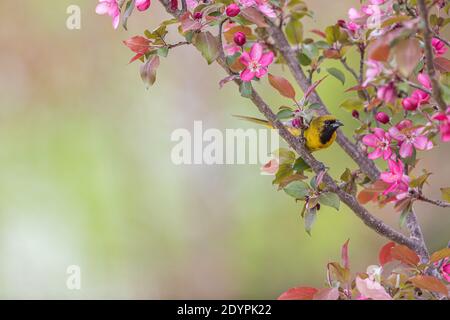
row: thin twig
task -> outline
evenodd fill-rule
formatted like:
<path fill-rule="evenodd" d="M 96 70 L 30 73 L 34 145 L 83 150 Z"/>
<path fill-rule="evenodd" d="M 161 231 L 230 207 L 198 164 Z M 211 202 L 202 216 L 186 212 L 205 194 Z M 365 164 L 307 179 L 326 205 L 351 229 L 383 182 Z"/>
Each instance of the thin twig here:
<path fill-rule="evenodd" d="M 432 30 L 434 37 L 435 38 L 441 41 L 446 44 L 447 47 L 450 47 L 450 42 L 446 39 L 437 34 L 434 30 L 433 32 Z"/>
<path fill-rule="evenodd" d="M 433 97 L 436 102 L 441 110 L 445 111 L 447 108 L 445 101 L 443 99 L 440 86 L 436 78 L 436 71 L 434 66 L 433 57 L 433 50 L 431 42 L 432 40 L 432 33 L 429 25 L 428 16 L 428 10 L 426 5 L 425 0 L 418 0 L 419 11 L 424 28 L 423 29 L 425 46 L 426 68 L 432 84 L 432 89 Z"/>
<path fill-rule="evenodd" d="M 432 95 L 432 91 L 426 88 L 411 81 L 405 78 L 400 79 L 405 83 L 409 85 L 409 86 L 422 91 L 430 95 Z"/>

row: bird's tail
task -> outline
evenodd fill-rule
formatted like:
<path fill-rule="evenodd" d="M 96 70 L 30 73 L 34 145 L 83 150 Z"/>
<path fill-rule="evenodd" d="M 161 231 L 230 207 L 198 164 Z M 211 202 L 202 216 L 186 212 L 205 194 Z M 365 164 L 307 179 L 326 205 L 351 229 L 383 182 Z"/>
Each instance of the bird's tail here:
<path fill-rule="evenodd" d="M 253 117 L 237 115 L 232 115 L 235 117 L 239 119 L 247 121 L 261 125 L 262 125 L 269 128 L 273 128 L 273 126 L 270 122 L 266 120 Z"/>

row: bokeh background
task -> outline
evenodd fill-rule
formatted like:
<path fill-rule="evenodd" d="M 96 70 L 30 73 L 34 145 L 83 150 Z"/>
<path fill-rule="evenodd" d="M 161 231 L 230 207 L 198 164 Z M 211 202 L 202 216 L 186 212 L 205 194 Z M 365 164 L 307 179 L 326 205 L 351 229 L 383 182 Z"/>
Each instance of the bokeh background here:
<path fill-rule="evenodd" d="M 162 61 L 156 85 L 146 92 L 139 76 L 137 64 L 127 64 L 132 55 L 121 41 L 157 25 L 166 15 L 155 0 L 149 12 L 135 14 L 129 23 L 129 31 L 113 31 L 109 17 L 94 15 L 96 1 L 66 0 L 52 1 L 20 0 L 20 7 L 14 1 L 0 1 L 0 40 L 0 298 L 139 298 L 275 298 L 288 288 L 298 285 L 322 286 L 325 281 L 325 267 L 327 262 L 339 259 L 341 246 L 349 237 L 352 268 L 356 271 L 376 262 L 379 247 L 386 242 L 367 228 L 345 207 L 339 213 L 323 208 L 310 238 L 304 231 L 298 204 L 271 185 L 272 177 L 260 176 L 258 165 L 174 166 L 170 160 L 170 134 L 177 128 L 193 129 L 193 120 L 202 120 L 205 128 L 234 128 L 251 126 L 233 118 L 232 114 L 257 115 L 253 106 L 239 95 L 232 83 L 219 90 L 218 83 L 225 75 L 219 67 L 207 65 L 194 48 L 181 46 Z M 449 239 L 450 212 L 426 205 L 416 205 L 430 249 L 443 248 Z M 433 169 L 432 184 L 426 189 L 431 197 L 439 198 L 439 187 L 448 187 L 450 174 L 448 146 L 439 145 L 422 160 L 422 165 Z M 307 2 L 317 15 L 308 21 L 304 29 L 321 28 L 346 15 L 347 8 L 360 2 L 317 0 Z M 349 133 L 357 124 L 337 106 L 345 99 L 342 84 L 329 77 L 318 90 L 333 112 L 346 123 L 345 130 Z M 354 164 L 336 145 L 328 150 L 317 154 L 337 176 L 346 167 L 354 168 Z M 66 8 L 72 4 L 81 6 L 82 29 L 71 31 L 66 28 Z M 68 265 L 80 265 L 82 273 L 82 288 L 71 292 L 66 286 Z M 382 210 L 371 208 L 376 215 L 397 227 L 398 215 L 389 207 Z M 258 86 L 274 107 L 288 102 L 273 92 L 267 93 L 263 84 Z"/>

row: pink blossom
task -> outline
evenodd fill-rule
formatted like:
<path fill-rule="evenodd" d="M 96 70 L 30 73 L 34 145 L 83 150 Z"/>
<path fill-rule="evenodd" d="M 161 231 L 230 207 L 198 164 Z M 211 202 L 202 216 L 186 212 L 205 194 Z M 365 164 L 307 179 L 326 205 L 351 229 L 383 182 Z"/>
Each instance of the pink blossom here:
<path fill-rule="evenodd" d="M 429 77 L 426 73 L 419 73 L 417 77 L 418 81 L 426 88 L 430 90 L 432 89 L 432 86 L 431 81 Z"/>
<path fill-rule="evenodd" d="M 256 7 L 259 11 L 265 15 L 270 18 L 276 18 L 276 14 L 269 2 L 270 1 L 264 0 L 239 0 L 239 2 L 244 8 L 251 7 Z"/>
<path fill-rule="evenodd" d="M 418 106 L 418 102 L 416 99 L 409 97 L 402 99 L 402 105 L 405 110 L 410 111 L 414 111 L 416 110 Z"/>
<path fill-rule="evenodd" d="M 389 171 L 381 173 L 380 177 L 382 181 L 383 181 L 391 185 L 383 192 L 384 196 L 392 192 L 393 193 L 404 193 L 408 191 L 410 177 L 404 174 L 404 169 L 403 164 L 400 160 L 396 161 L 389 159 L 388 161 Z"/>
<path fill-rule="evenodd" d="M 385 3 L 387 1 L 385 0 L 370 0 L 370 3 L 373 5 L 381 5 Z"/>
<path fill-rule="evenodd" d="M 387 293 L 385 288 L 378 282 L 374 280 L 369 278 L 363 279 L 357 276 L 355 280 L 356 287 L 360 294 L 358 300 L 365 300 L 369 298 L 373 300 L 392 300 L 391 296 Z"/>
<path fill-rule="evenodd" d="M 241 47 L 246 43 L 246 35 L 242 32 L 236 32 L 234 35 L 233 39 L 235 44 Z"/>
<path fill-rule="evenodd" d="M 274 56 L 273 52 L 269 51 L 270 52 L 263 53 L 263 48 L 261 44 L 255 43 L 252 47 L 249 53 L 244 51 L 240 58 L 241 63 L 247 68 L 241 72 L 240 76 L 243 81 L 247 82 L 251 81 L 254 77 L 260 78 L 265 75 L 268 71 L 268 66 L 273 62 Z"/>
<path fill-rule="evenodd" d="M 449 106 L 444 114 L 444 112 L 440 112 L 436 114 L 431 119 L 439 121 L 439 129 L 441 136 L 441 141 L 446 142 L 450 141 L 450 108 Z"/>
<path fill-rule="evenodd" d="M 384 124 L 388 123 L 390 120 L 390 118 L 386 113 L 382 112 L 378 112 L 375 116 L 376 120 L 381 123 Z"/>
<path fill-rule="evenodd" d="M 198 0 L 186 0 L 187 7 L 189 10 L 193 10 L 194 9 L 198 6 L 199 2 Z"/>
<path fill-rule="evenodd" d="M 429 94 L 419 89 L 415 89 L 411 95 L 411 98 L 415 99 L 417 101 L 419 106 L 428 103 L 430 98 Z"/>
<path fill-rule="evenodd" d="M 366 71 L 366 79 L 363 85 L 363 86 L 367 86 L 367 84 L 371 82 L 379 75 L 380 75 L 383 69 L 383 64 L 380 62 L 373 60 L 368 59 L 367 64 L 368 67 Z"/>
<path fill-rule="evenodd" d="M 440 56 L 445 54 L 446 53 L 448 48 L 446 46 L 444 42 L 436 38 L 433 38 L 432 41 L 433 50 L 436 56 Z"/>
<path fill-rule="evenodd" d="M 432 142 L 423 134 L 425 127 L 411 128 L 407 128 L 400 131 L 397 127 L 393 127 L 389 129 L 389 133 L 393 139 L 397 140 L 400 144 L 400 148 L 399 153 L 402 158 L 410 157 L 413 153 L 413 148 L 420 150 L 430 150 L 433 146 Z"/>
<path fill-rule="evenodd" d="M 136 0 L 135 4 L 136 8 L 140 11 L 144 11 L 148 9 L 149 8 L 151 4 L 151 0 Z"/>
<path fill-rule="evenodd" d="M 442 274 L 442 275 L 447 282 L 450 282 L 450 262 L 449 258 L 445 258 L 444 262 L 441 267 L 440 270 Z"/>
<path fill-rule="evenodd" d="M 362 140 L 363 143 L 368 146 L 374 148 L 372 152 L 368 154 L 368 159 L 376 159 L 381 157 L 385 160 L 389 159 L 392 155 L 392 151 L 390 146 L 391 138 L 389 134 L 380 128 L 374 128 L 373 131 L 375 133 L 371 134 L 365 135 Z"/>
<path fill-rule="evenodd" d="M 229 5 L 228 5 L 225 10 L 227 16 L 229 17 L 233 17 L 237 16 L 240 12 L 240 9 L 238 5 L 234 3 L 233 3 Z"/>
<path fill-rule="evenodd" d="M 377 98 L 388 103 L 394 104 L 396 97 L 396 91 L 393 82 L 392 82 L 387 85 L 379 87 L 377 93 Z"/>
<path fill-rule="evenodd" d="M 113 20 L 113 26 L 116 30 L 118 26 L 120 21 L 120 9 L 116 0 L 99 0 L 99 2 L 96 7 L 96 13 L 100 15 L 104 15 L 106 14 L 110 16 Z"/>

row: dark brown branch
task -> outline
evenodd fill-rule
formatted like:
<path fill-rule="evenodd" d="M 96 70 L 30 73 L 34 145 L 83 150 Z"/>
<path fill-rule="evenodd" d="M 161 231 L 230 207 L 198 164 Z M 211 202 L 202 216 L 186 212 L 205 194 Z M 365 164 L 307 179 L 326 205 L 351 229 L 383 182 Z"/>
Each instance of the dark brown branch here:
<path fill-rule="evenodd" d="M 290 46 L 282 31 L 271 23 L 270 29 L 272 37 L 275 41 L 277 47 L 280 51 L 300 88 L 305 92 L 310 88 L 311 84 L 301 68 L 298 62 L 295 51 Z M 359 166 L 364 173 L 373 181 L 378 180 L 380 173 L 372 160 L 368 159 L 358 146 L 353 143 L 343 134 L 341 130 L 338 130 L 337 135 L 337 142 L 343 149 Z M 317 103 L 322 106 L 317 112 L 322 115 L 330 113 L 317 93 L 313 91 L 310 97 L 313 103 Z"/>
<path fill-rule="evenodd" d="M 426 248 L 424 237 L 416 214 L 413 208 L 407 217 L 406 221 L 406 225 L 410 233 L 410 239 L 412 239 L 419 243 L 420 245 L 418 246 L 416 251 L 421 258 L 421 263 L 425 263 L 429 261 L 429 253 L 427 247 Z"/>
<path fill-rule="evenodd" d="M 441 110 L 445 111 L 447 108 L 445 101 L 443 99 L 440 86 L 436 78 L 436 71 L 434 65 L 433 49 L 431 44 L 432 40 L 432 33 L 429 25 L 428 16 L 428 10 L 426 5 L 425 0 L 418 0 L 418 4 L 420 16 L 423 24 L 424 24 L 423 32 L 424 36 L 425 48 L 426 66 L 427 74 L 429 75 L 432 85 L 432 91 L 433 97 L 436 103 L 437 103 Z"/>
<path fill-rule="evenodd" d="M 421 193 L 417 191 L 412 193 L 412 198 L 413 198 L 420 201 L 428 203 L 444 208 L 450 207 L 450 203 L 440 200 L 436 200 L 428 198 Z"/>

